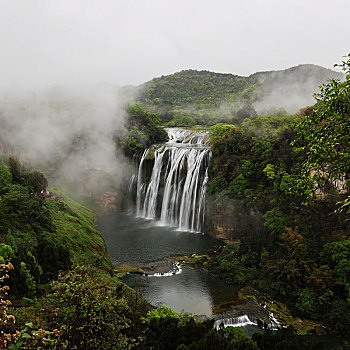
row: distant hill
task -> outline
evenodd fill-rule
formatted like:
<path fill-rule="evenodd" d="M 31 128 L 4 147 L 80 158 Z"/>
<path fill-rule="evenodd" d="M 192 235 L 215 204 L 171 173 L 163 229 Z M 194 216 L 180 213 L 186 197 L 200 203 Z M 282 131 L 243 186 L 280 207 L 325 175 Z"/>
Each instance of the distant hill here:
<path fill-rule="evenodd" d="M 223 101 L 234 102 L 236 97 L 252 85 L 248 78 L 239 76 L 238 75 L 217 73 L 207 71 L 185 70 L 177 73 L 157 78 L 145 83 L 138 87 L 139 91 L 138 99 L 144 103 L 164 104 L 169 104 L 175 107 L 180 107 L 192 105 L 197 107 L 210 106 L 215 106 Z"/>
<path fill-rule="evenodd" d="M 319 90 L 319 86 L 333 78 L 343 79 L 343 74 L 320 66 L 309 64 L 304 64 L 298 66 L 278 71 L 257 72 L 247 77 L 206 71 L 186 70 L 169 75 L 159 77 L 133 88 L 129 87 L 125 89 L 130 97 L 132 91 L 135 100 L 148 110 L 160 113 L 164 120 L 169 120 L 178 114 L 187 114 L 198 119 L 204 116 L 208 118 L 213 117 L 237 118 L 237 114 L 243 107 L 243 115 L 256 112 L 263 114 L 270 114 L 279 109 L 283 108 L 289 113 L 294 113 L 301 108 L 314 103 L 313 94 Z"/>
<path fill-rule="evenodd" d="M 259 72 L 250 76 L 250 80 L 255 81 L 258 88 L 258 100 L 255 104 L 255 108 L 260 112 L 268 112 L 269 109 L 282 107 L 286 109 L 288 113 L 294 113 L 302 107 L 314 104 L 313 94 L 319 91 L 319 86 L 325 83 L 332 78 L 344 79 L 344 74 L 319 66 L 311 64 L 304 64 L 278 71 Z"/>

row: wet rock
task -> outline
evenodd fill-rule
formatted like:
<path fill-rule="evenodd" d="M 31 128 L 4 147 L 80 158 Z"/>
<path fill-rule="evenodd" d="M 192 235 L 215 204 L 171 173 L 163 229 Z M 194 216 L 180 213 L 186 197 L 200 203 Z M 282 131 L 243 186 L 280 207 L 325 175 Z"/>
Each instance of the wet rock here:
<path fill-rule="evenodd" d="M 315 329 L 314 328 L 316 334 L 320 336 L 323 335 L 327 334 L 326 333 L 326 331 L 324 327 L 322 326 L 316 326 Z"/>
<path fill-rule="evenodd" d="M 137 268 L 138 267 L 143 270 L 146 275 L 161 274 L 169 273 L 170 271 L 174 270 L 174 268 L 175 260 L 163 260 L 159 261 L 151 262 L 147 263 L 137 264 Z"/>
<path fill-rule="evenodd" d="M 120 200 L 119 197 L 118 193 L 109 191 L 103 194 L 98 198 L 96 202 L 101 209 L 108 210 L 115 210 L 118 208 Z"/>

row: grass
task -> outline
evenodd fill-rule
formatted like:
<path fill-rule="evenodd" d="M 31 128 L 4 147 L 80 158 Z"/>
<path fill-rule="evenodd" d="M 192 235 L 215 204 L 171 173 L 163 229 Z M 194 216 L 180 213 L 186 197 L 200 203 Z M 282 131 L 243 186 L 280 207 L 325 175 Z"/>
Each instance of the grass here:
<path fill-rule="evenodd" d="M 105 242 L 102 236 L 97 229 L 94 215 L 91 210 L 71 199 L 67 197 L 61 192 L 56 189 L 49 189 L 53 194 L 62 196 L 62 200 L 58 201 L 53 200 L 49 200 L 45 203 L 50 212 L 53 222 L 56 227 L 56 233 L 55 237 L 50 237 L 56 242 L 62 244 L 69 249 L 71 258 L 73 264 L 87 264 L 108 271 L 112 271 L 112 265 L 108 255 Z"/>

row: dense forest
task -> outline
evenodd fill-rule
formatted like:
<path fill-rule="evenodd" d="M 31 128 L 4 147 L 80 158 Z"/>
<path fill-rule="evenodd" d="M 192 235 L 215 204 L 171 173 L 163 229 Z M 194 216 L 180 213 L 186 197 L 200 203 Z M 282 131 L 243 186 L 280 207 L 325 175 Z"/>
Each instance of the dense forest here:
<path fill-rule="evenodd" d="M 247 77 L 206 71 L 187 70 L 154 79 L 139 86 L 132 91 L 137 102 L 148 111 L 158 113 L 163 122 L 170 126 L 189 126 L 197 124 L 212 125 L 219 122 L 230 122 L 239 123 L 245 118 L 257 117 L 257 109 L 259 113 L 280 115 L 286 114 L 286 109 L 290 112 L 296 111 L 296 106 L 309 105 L 312 101 L 311 97 L 320 85 L 333 78 L 343 79 L 343 74 L 314 65 L 299 65 L 299 66 L 280 71 L 261 72 L 253 74 Z"/>
<path fill-rule="evenodd" d="M 212 196 L 211 210 L 228 212 L 233 221 L 231 237 L 240 242 L 232 246 L 228 246 L 211 261 L 211 268 L 223 276 L 227 281 L 250 286 L 288 304 L 295 313 L 316 320 L 321 319 L 334 331 L 347 335 L 350 324 L 349 215 L 349 197 L 347 184 L 349 177 L 349 157 L 350 133 L 349 114 L 350 60 L 341 65 L 348 74 L 345 82 L 333 80 L 316 95 L 317 103 L 313 108 L 304 109 L 300 115 L 282 118 L 271 117 L 247 120 L 240 126 L 218 124 L 212 128 L 211 140 L 213 156 L 208 194 Z"/>
<path fill-rule="evenodd" d="M 229 123 L 216 123 L 217 119 L 200 119 L 209 127 L 212 156 L 209 169 L 209 183 L 207 189 L 207 229 L 215 232 L 215 220 L 226 222 L 231 243 L 211 253 L 206 268 L 228 282 L 240 285 L 242 293 L 256 301 L 271 300 L 277 305 L 285 305 L 293 315 L 324 324 L 329 334 L 347 337 L 350 324 L 350 239 L 349 234 L 350 202 L 348 186 L 350 171 L 350 57 L 340 65 L 346 76 L 345 80 L 332 79 L 316 95 L 316 104 L 291 115 L 284 113 L 266 116 L 243 112 Z M 288 328 L 249 337 L 238 328 L 230 327 L 214 330 L 212 319 L 200 322 L 189 314 L 176 312 L 163 306 L 156 308 L 116 277 L 102 237 L 97 229 L 93 212 L 50 186 L 46 177 L 42 172 L 24 167 L 16 158 L 10 157 L 0 162 L 0 348 L 97 349 L 238 349 L 320 349 L 322 344 L 296 334 L 297 327 L 290 323 Z M 121 132 L 115 134 L 115 145 L 129 158 L 153 144 L 167 141 L 164 125 L 182 125 L 175 120 L 187 107 L 196 105 L 199 111 L 211 111 L 224 101 L 230 103 L 244 98 L 246 110 L 258 99 L 257 88 L 261 82 L 256 75 L 248 78 L 206 72 L 184 71 L 167 77 L 157 78 L 144 87 L 139 104 L 132 104 L 127 107 L 128 121 Z M 198 122 L 197 113 L 192 120 L 182 119 L 187 126 Z M 349 344 L 345 343 L 337 349 L 349 349 Z M 272 81 L 270 74 L 263 78 Z"/>

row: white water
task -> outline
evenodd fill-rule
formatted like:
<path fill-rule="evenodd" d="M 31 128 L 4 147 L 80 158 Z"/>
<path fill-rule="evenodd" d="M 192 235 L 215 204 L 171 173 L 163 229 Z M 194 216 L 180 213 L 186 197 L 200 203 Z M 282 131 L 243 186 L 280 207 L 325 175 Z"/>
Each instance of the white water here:
<path fill-rule="evenodd" d="M 244 327 L 248 325 L 250 325 L 259 326 L 258 319 L 249 315 L 244 315 L 234 318 L 226 318 L 215 321 L 213 327 L 218 331 L 221 325 L 226 328 L 226 327 L 230 326 L 237 327 Z M 260 323 L 260 327 L 262 324 L 267 328 L 272 330 L 276 330 L 280 328 L 284 328 L 287 326 L 283 326 L 274 316 L 273 313 L 269 313 L 269 322 L 265 324 L 262 320 Z"/>
<path fill-rule="evenodd" d="M 214 322 L 214 326 L 213 326 L 216 330 L 220 330 L 219 329 L 222 324 L 225 328 L 229 326 L 238 327 L 243 327 L 247 325 L 253 325 L 257 326 L 258 324 L 257 319 L 247 315 L 243 315 L 235 318 L 227 318 L 218 320 Z"/>
<path fill-rule="evenodd" d="M 208 165 L 211 155 L 208 136 L 208 132 L 194 132 L 190 130 L 175 128 L 166 129 L 170 140 L 162 146 L 154 146 L 144 151 L 140 161 L 137 174 L 132 181 L 137 177 L 136 213 L 138 217 L 155 220 L 159 220 L 159 224 L 175 227 L 182 231 L 188 231 L 201 232 L 204 219 L 205 199 L 206 188 L 208 181 Z M 149 160 L 151 153 L 154 158 L 152 172 L 149 180 L 147 182 L 145 165 Z M 132 182 L 129 188 L 132 188 Z"/>
<path fill-rule="evenodd" d="M 151 277 L 167 277 L 180 274 L 182 273 L 182 269 L 180 263 L 178 262 L 177 261 L 174 265 L 173 269 L 171 271 L 163 273 L 147 274 L 148 275 L 144 274 L 144 276 Z"/>

